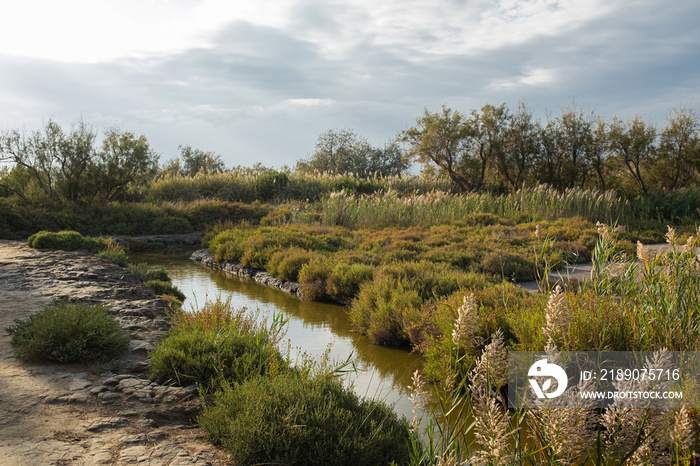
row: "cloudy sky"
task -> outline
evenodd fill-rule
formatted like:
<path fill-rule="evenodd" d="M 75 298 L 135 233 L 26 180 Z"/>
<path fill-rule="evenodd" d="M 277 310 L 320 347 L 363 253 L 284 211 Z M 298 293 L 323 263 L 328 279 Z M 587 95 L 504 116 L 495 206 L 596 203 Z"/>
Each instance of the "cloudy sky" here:
<path fill-rule="evenodd" d="M 2 1 L 0 37 L 0 130 L 19 128 L 32 131 L 51 118 L 67 126 L 81 118 L 100 131 L 115 126 L 147 136 L 164 161 L 176 155 L 180 143 L 219 153 L 228 165 L 289 165 L 312 152 L 317 135 L 329 128 L 350 128 L 379 145 L 412 124 L 425 108 L 436 111 L 443 104 L 464 112 L 489 104 L 507 103 L 513 109 L 522 99 L 540 115 L 548 111 L 556 114 L 571 101 L 606 118 L 639 115 L 662 126 L 671 106 L 697 104 L 700 93 L 700 3 L 695 0 L 360 0 L 262 0 L 258 1 L 204 0 L 24 0 L 20 2 Z"/>

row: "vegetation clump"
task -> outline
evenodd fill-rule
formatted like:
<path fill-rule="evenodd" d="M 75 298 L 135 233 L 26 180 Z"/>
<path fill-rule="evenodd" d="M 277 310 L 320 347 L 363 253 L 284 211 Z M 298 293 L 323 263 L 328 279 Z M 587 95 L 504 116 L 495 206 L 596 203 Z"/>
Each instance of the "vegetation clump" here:
<path fill-rule="evenodd" d="M 237 386 L 228 388 L 216 394 L 213 402 L 204 409 L 197 421 L 212 440 L 222 445 L 236 464 L 343 465 L 376 465 L 405 464 L 408 459 L 409 434 L 404 424 L 389 407 L 380 402 L 359 399 L 357 395 L 329 375 L 312 377 L 297 373 L 287 373 L 273 377 L 253 378 Z"/>
<path fill-rule="evenodd" d="M 240 383 L 255 375 L 263 375 L 273 368 L 279 369 L 286 366 L 276 345 L 280 338 L 280 322 L 276 322 L 270 329 L 258 324 L 250 317 L 239 311 L 232 309 L 229 301 L 219 300 L 207 303 L 201 308 L 190 311 L 178 310 L 172 316 L 173 326 L 150 354 L 152 375 L 165 378 L 177 384 L 185 386 L 197 383 L 200 387 L 212 389 L 220 387 L 222 383 Z"/>
<path fill-rule="evenodd" d="M 127 347 L 129 341 L 120 325 L 109 315 L 107 308 L 101 305 L 91 305 L 61 301 L 56 301 L 24 320 L 16 320 L 15 324 L 5 329 L 12 339 L 13 353 L 22 360 L 37 362 L 83 363 L 104 362 L 117 358 Z"/>

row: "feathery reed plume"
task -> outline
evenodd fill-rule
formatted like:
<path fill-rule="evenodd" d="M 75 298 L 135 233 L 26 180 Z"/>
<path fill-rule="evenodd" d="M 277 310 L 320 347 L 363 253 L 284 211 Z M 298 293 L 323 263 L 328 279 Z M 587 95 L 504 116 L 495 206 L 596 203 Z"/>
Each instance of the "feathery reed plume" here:
<path fill-rule="evenodd" d="M 672 246 L 673 247 L 675 247 L 676 240 L 677 238 L 675 228 L 673 228 L 667 225 L 667 233 L 665 234 L 665 238 L 668 244 Z"/>
<path fill-rule="evenodd" d="M 507 380 L 507 351 L 504 345 L 504 338 L 501 330 L 499 328 L 496 333 L 492 335 L 491 342 L 484 349 L 481 355 L 476 361 L 475 366 L 472 370 L 469 377 L 472 384 L 472 393 L 476 396 L 487 396 L 493 393 L 497 393 L 501 386 L 505 384 Z"/>
<path fill-rule="evenodd" d="M 565 338 L 571 319 L 568 309 L 566 294 L 558 284 L 550 295 L 546 311 L 546 325 L 542 329 L 543 334 L 547 340 L 547 346 L 552 350 L 556 345 L 557 340 Z"/>
<path fill-rule="evenodd" d="M 457 316 L 452 334 L 452 338 L 454 345 L 458 348 L 462 347 L 469 349 L 479 345 L 482 341 L 481 337 L 475 336 L 475 334 L 478 330 L 478 317 L 476 313 L 477 305 L 474 295 L 471 292 L 468 296 L 464 296 L 463 303 L 457 310 Z"/>
<path fill-rule="evenodd" d="M 472 458 L 472 464 L 477 465 L 510 464 L 511 454 L 508 442 L 515 432 L 510 430 L 508 412 L 496 403 L 494 398 L 487 396 L 475 398 L 473 402 L 475 429 L 474 428 L 475 442 L 479 448 Z"/>
<path fill-rule="evenodd" d="M 605 224 L 601 223 L 600 221 L 596 222 L 597 231 L 601 239 L 606 240 L 610 239 L 611 237 L 611 231 L 609 227 Z"/>
<path fill-rule="evenodd" d="M 676 457 L 682 457 L 690 453 L 690 449 L 693 445 L 694 441 L 694 433 L 690 417 L 690 411 L 684 406 L 675 412 L 674 416 L 673 425 L 671 432 L 671 440 L 672 446 L 675 450 Z"/>
<path fill-rule="evenodd" d="M 541 227 L 538 223 L 535 228 L 535 232 L 534 234 L 536 239 L 540 239 L 541 235 Z"/>
<path fill-rule="evenodd" d="M 503 335 L 500 329 L 492 337 L 491 342 L 485 348 L 481 356 L 477 359 L 476 364 L 469 377 L 471 382 L 472 407 L 475 425 L 475 441 L 479 448 L 472 459 L 474 465 L 499 464 L 510 464 L 511 456 L 509 442 L 516 430 L 510 430 L 508 412 L 495 401 L 500 398 L 499 392 L 500 388 L 507 380 L 507 352 L 504 346 Z"/>
<path fill-rule="evenodd" d="M 637 249 L 636 247 L 637 258 L 641 261 L 646 265 L 648 265 L 650 258 L 649 252 L 648 251 L 640 241 L 637 241 Z"/>
<path fill-rule="evenodd" d="M 408 398 L 413 404 L 413 411 L 414 416 L 411 423 L 411 429 L 413 432 L 417 432 L 420 422 L 418 411 L 423 411 L 428 401 L 428 393 L 425 387 L 425 382 L 422 378 L 420 373 L 417 369 L 412 376 L 412 385 L 408 386 L 410 393 Z"/>

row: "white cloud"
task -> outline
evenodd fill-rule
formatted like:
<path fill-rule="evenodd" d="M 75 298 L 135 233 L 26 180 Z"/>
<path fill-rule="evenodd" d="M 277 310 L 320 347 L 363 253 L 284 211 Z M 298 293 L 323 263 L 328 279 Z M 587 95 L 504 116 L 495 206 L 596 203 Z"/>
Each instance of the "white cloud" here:
<path fill-rule="evenodd" d="M 538 68 L 524 70 L 524 72 L 517 76 L 505 79 L 495 79 L 488 87 L 493 90 L 508 90 L 515 89 L 527 86 L 540 86 L 549 85 L 555 82 L 559 74 L 556 70 L 552 69 Z"/>

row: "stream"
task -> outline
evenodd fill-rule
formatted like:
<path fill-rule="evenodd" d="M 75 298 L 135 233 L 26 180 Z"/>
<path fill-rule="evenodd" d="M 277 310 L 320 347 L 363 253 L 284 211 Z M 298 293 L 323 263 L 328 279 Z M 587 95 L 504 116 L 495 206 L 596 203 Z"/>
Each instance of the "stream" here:
<path fill-rule="evenodd" d="M 367 338 L 353 331 L 344 306 L 300 300 L 296 297 L 219 270 L 212 270 L 189 260 L 192 251 L 186 251 L 131 254 L 132 263 L 144 262 L 153 267 L 162 267 L 167 271 L 173 282 L 187 297 L 183 307 L 187 310 L 214 299 L 220 294 L 225 299 L 229 297 L 234 308 L 245 308 L 260 321 L 266 318 L 270 322 L 274 313 L 282 313 L 288 320 L 285 341 L 289 340 L 292 361 L 303 353 L 319 361 L 330 346 L 330 359 L 340 362 L 354 356 L 358 371 L 343 375 L 344 383 L 352 388 L 359 396 L 383 401 L 393 407 L 398 416 L 404 415 L 409 421 L 413 416 L 413 405 L 408 399 L 413 371 L 422 368 L 421 358 L 407 350 L 388 348 L 371 344 Z"/>

